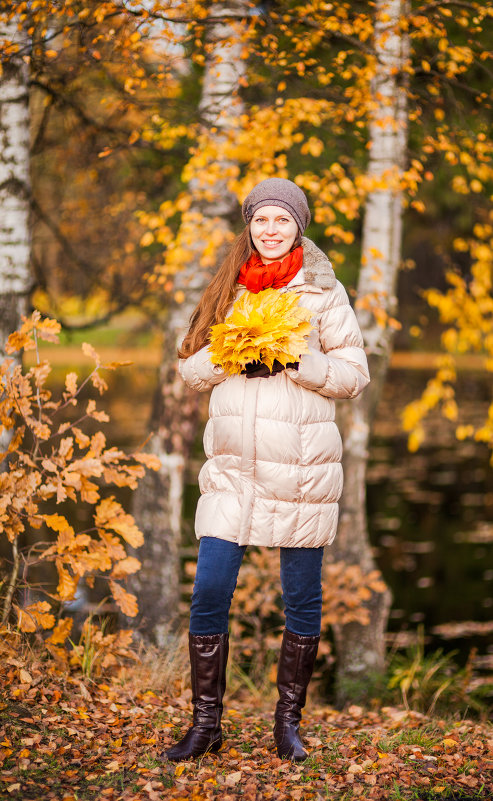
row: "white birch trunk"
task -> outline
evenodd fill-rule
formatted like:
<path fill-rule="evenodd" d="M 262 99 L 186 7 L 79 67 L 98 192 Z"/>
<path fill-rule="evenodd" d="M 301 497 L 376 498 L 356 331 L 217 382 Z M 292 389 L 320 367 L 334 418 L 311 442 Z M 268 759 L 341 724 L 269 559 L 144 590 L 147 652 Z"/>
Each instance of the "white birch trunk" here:
<path fill-rule="evenodd" d="M 377 0 L 374 47 L 378 54 L 378 62 L 372 88 L 374 108 L 370 129 L 370 143 L 368 175 L 379 180 L 380 187 L 370 191 L 367 200 L 363 232 L 362 259 L 358 285 L 359 306 L 357 314 L 368 352 L 372 382 L 362 396 L 346 404 L 341 414 L 344 434 L 344 465 L 345 483 L 338 536 L 331 551 L 331 559 L 359 565 L 365 573 L 374 570 L 375 566 L 368 535 L 366 508 L 366 471 L 372 417 L 383 387 L 392 348 L 393 332 L 387 318 L 395 315 L 397 304 L 395 293 L 401 257 L 402 222 L 403 206 L 399 178 L 405 164 L 407 141 L 407 95 L 402 70 L 408 54 L 408 38 L 397 26 L 405 11 L 405 0 Z M 337 656 L 336 691 L 339 704 L 371 693 L 372 677 L 377 677 L 384 667 L 386 630 L 391 597 L 388 589 L 385 593 L 373 593 L 367 604 L 370 614 L 370 624 L 366 626 L 355 623 L 334 627 Z M 379 325 L 374 309 L 382 311 L 387 323 Z"/>
<path fill-rule="evenodd" d="M 29 122 L 28 67 L 20 57 L 13 55 L 3 66 L 0 76 L 0 361 L 5 357 L 5 343 L 9 334 L 17 328 L 26 309 L 26 299 L 31 288 L 29 210 L 30 191 L 29 172 Z M 0 18 L 0 41 L 19 41 L 21 35 L 15 17 L 10 23 Z M 8 442 L 7 434 L 0 434 L 0 451 L 3 451 Z"/>
<path fill-rule="evenodd" d="M 176 277 L 175 288 L 184 290 L 185 301 L 171 310 L 167 321 L 158 388 L 151 427 L 154 432 L 149 449 L 160 457 L 162 467 L 159 473 L 150 474 L 141 482 L 134 498 L 134 513 L 145 537 L 145 543 L 138 554 L 143 566 L 135 578 L 134 588 L 139 600 L 139 630 L 145 638 L 164 646 L 171 625 L 176 619 L 178 610 L 180 571 L 179 553 L 185 470 L 198 425 L 198 396 L 187 390 L 177 372 L 176 348 L 186 332 L 191 315 L 210 278 L 200 263 L 203 251 L 207 244 L 198 234 L 194 243 L 193 256 Z M 226 21 L 211 25 L 208 36 L 213 46 L 206 63 L 199 112 L 202 122 L 219 142 L 244 110 L 238 95 L 239 81 L 245 70 L 245 63 L 242 57 L 243 46 L 234 27 Z M 200 212 L 206 220 L 217 218 L 216 227 L 225 233 L 229 230 L 228 217 L 236 210 L 237 201 L 227 188 L 227 182 L 224 176 L 208 189 L 210 194 L 207 202 L 200 200 L 201 187 L 199 178 L 191 180 L 188 189 L 198 197 L 192 210 Z M 208 15 L 225 17 L 229 13 L 247 16 L 249 7 L 245 0 L 238 0 L 225 5 L 213 4 Z M 229 165 L 224 160 L 221 164 L 223 176 Z"/>

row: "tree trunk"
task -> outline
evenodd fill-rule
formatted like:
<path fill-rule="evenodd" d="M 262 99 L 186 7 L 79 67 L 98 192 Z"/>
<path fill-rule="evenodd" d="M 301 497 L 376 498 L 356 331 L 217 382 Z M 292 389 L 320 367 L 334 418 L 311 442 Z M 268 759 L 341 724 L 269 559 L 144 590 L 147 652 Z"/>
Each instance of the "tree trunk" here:
<path fill-rule="evenodd" d="M 12 55 L 3 65 L 0 74 L 0 361 L 5 357 L 5 343 L 9 334 L 19 326 L 22 314 L 26 312 L 28 294 L 31 288 L 29 210 L 30 192 L 29 169 L 29 117 L 28 68 L 20 56 Z M 18 41 L 21 36 L 15 18 L 8 22 L 0 18 L 0 41 Z M 0 451 L 4 450 L 10 438 L 5 431 L 0 436 Z"/>
<path fill-rule="evenodd" d="M 185 300 L 170 311 L 166 327 L 158 390 L 155 400 L 151 428 L 154 432 L 149 449 L 161 459 L 161 470 L 144 478 L 134 496 L 134 514 L 144 534 L 145 542 L 137 554 L 143 565 L 133 584 L 139 603 L 139 617 L 137 624 L 143 637 L 160 645 L 165 645 L 167 634 L 177 615 L 179 596 L 180 570 L 179 554 L 185 470 L 199 422 L 197 393 L 188 391 L 177 373 L 176 348 L 186 332 L 191 315 L 210 279 L 201 263 L 204 250 L 210 243 L 204 240 L 203 229 L 197 229 L 193 247 L 193 256 L 175 279 L 175 289 L 183 291 Z M 238 94 L 239 82 L 244 72 L 243 45 L 237 29 L 227 21 L 211 25 L 208 36 L 211 47 L 205 68 L 199 112 L 205 131 L 219 145 L 243 110 Z M 191 213 L 198 212 L 205 223 L 214 221 L 214 233 L 226 238 L 229 231 L 228 218 L 237 209 L 237 199 L 228 189 L 225 176 L 215 180 L 213 185 L 202 185 L 199 175 L 190 180 L 188 188 L 194 199 Z M 245 0 L 239 0 L 226 7 L 217 3 L 211 6 L 208 16 L 247 16 L 249 7 Z M 223 159 L 217 174 L 224 176 L 231 165 Z"/>
<path fill-rule="evenodd" d="M 369 176 L 378 178 L 379 188 L 370 191 L 367 200 L 363 232 L 362 257 L 358 288 L 357 316 L 366 343 L 372 380 L 368 389 L 357 399 L 345 403 L 341 415 L 344 444 L 344 462 L 345 486 L 342 500 L 339 531 L 330 555 L 331 559 L 357 565 L 366 573 L 375 568 L 368 532 L 366 509 L 366 472 L 372 418 L 383 388 L 392 347 L 393 331 L 390 318 L 395 314 L 397 303 L 395 296 L 397 277 L 401 259 L 402 201 L 399 178 L 405 164 L 407 140 L 407 108 L 406 91 L 402 78 L 408 45 L 406 36 L 397 26 L 405 11 L 404 0 L 378 0 L 376 9 L 375 46 L 379 57 L 372 86 L 374 109 L 370 126 Z M 370 625 L 351 623 L 334 627 L 337 658 L 336 679 L 336 696 L 338 704 L 367 697 L 372 692 L 372 684 L 383 671 L 385 656 L 385 636 L 391 600 L 390 590 L 381 593 L 374 592 L 366 605 L 370 614 Z"/>

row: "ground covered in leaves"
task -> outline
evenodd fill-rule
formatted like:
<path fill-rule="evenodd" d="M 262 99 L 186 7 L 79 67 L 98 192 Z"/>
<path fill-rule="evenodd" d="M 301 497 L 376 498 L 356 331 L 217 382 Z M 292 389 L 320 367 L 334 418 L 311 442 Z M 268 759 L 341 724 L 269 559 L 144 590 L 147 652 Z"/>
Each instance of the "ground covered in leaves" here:
<path fill-rule="evenodd" d="M 272 738 L 272 705 L 264 709 L 258 704 L 235 701 L 225 708 L 224 725 L 225 742 L 220 754 L 176 765 L 164 761 L 160 753 L 186 729 L 190 715 L 190 690 L 173 699 L 144 688 L 136 689 L 132 681 L 89 680 L 55 670 L 48 664 L 30 665 L 10 657 L 0 668 L 0 798 L 15 801 L 39 800 L 78 801 L 109 799 L 116 801 L 159 801 L 164 798 L 197 801 L 219 797 L 222 801 L 276 799 L 371 799 L 379 800 L 417 799 L 493 799 L 492 751 L 493 731 L 489 725 L 468 720 L 453 723 L 392 707 L 369 711 L 354 705 L 342 713 L 327 707 L 308 706 L 303 723 L 304 738 L 311 752 L 307 762 L 296 765 L 276 758 Z"/>

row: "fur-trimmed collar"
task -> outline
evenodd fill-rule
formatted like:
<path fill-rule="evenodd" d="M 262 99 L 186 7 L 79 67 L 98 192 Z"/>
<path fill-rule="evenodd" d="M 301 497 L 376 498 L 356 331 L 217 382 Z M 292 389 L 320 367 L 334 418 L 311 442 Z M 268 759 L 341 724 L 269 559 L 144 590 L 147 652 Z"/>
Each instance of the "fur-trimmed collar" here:
<path fill-rule="evenodd" d="M 333 289 L 336 284 L 336 277 L 331 263 L 328 258 L 311 240 L 306 237 L 302 237 L 301 243 L 304 255 L 303 262 L 304 281 L 321 289 Z"/>

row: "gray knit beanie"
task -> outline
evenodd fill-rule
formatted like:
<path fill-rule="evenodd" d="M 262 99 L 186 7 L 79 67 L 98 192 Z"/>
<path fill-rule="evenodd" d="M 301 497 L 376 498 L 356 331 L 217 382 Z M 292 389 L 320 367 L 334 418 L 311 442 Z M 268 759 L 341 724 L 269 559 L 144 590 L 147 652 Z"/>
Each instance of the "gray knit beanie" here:
<path fill-rule="evenodd" d="M 242 207 L 243 220 L 248 224 L 258 209 L 268 205 L 278 206 L 289 211 L 297 223 L 302 235 L 310 221 L 311 217 L 306 196 L 302 190 L 292 181 L 281 178 L 269 178 L 258 183 L 245 198 Z"/>

